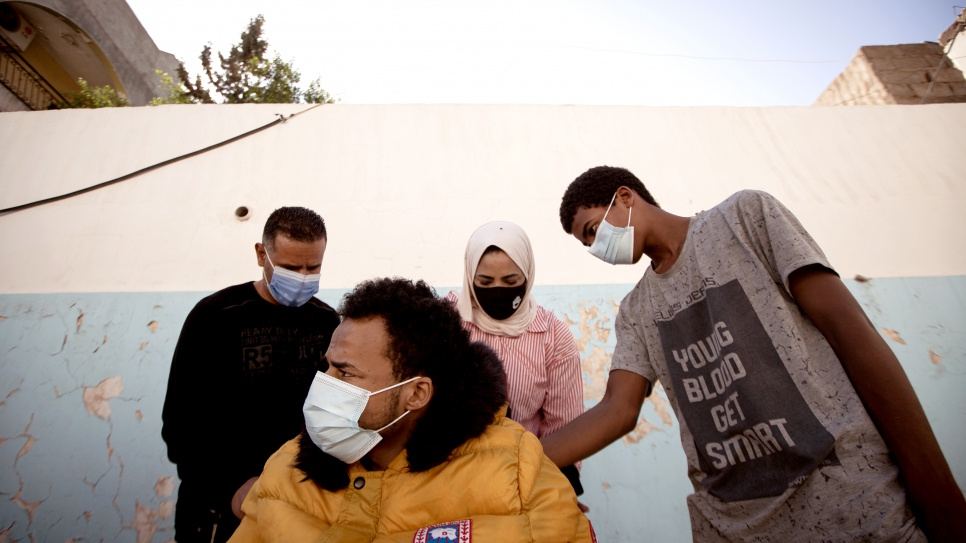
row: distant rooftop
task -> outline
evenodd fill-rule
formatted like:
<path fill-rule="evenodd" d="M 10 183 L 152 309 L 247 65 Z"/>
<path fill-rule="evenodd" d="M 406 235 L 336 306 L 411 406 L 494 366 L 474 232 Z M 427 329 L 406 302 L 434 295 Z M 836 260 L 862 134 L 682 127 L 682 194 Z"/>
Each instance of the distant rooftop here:
<path fill-rule="evenodd" d="M 938 36 L 939 43 L 927 42 L 912 44 L 861 47 L 847 67 L 832 82 L 813 104 L 819 106 L 954 103 L 966 102 L 966 81 L 963 74 L 966 67 L 966 9 L 963 9 L 951 25 Z"/>
<path fill-rule="evenodd" d="M 936 43 L 927 43 L 880 46 L 865 46 L 860 48 L 850 63 L 818 98 L 814 104 L 819 106 L 942 103 L 953 103 L 966 102 L 966 80 L 961 72 L 945 55 L 942 46 Z M 943 66 L 937 71 L 941 61 Z"/>

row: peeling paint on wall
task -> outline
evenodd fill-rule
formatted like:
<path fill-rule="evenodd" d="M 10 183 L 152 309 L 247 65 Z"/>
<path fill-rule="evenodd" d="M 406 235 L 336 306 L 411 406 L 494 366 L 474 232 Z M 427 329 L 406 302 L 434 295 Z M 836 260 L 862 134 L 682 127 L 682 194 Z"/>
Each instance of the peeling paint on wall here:
<path fill-rule="evenodd" d="M 118 397 L 124 388 L 121 376 L 117 375 L 101 381 L 96 387 L 84 387 L 83 398 L 83 402 L 89 415 L 95 415 L 102 420 L 106 420 L 111 415 L 110 399 Z"/>
<path fill-rule="evenodd" d="M 11 499 L 12 502 L 28 513 L 28 526 L 34 522 L 35 513 L 44 500 L 32 501 L 25 501 L 22 497 L 24 482 L 20 481 L 18 491 Z"/>
<path fill-rule="evenodd" d="M 900 333 L 893 329 L 886 328 L 882 328 L 882 332 L 886 337 L 895 342 L 904 345 L 907 343 L 900 337 Z"/>
<path fill-rule="evenodd" d="M 154 331 L 134 323 L 160 322 L 169 316 L 156 306 L 162 297 L 174 300 L 178 309 L 170 318 L 182 320 L 200 294 L 106 295 L 0 296 L 0 312 L 7 318 L 0 322 L 0 395 L 0 467 L 0 495 L 0 540 L 81 541 L 169 541 L 173 536 L 174 494 L 178 486 L 174 468 L 167 462 L 160 434 L 160 412 L 173 341 L 163 328 Z M 151 337 L 170 346 L 167 351 L 141 345 Z M 160 496 L 152 488 L 161 480 Z"/>
<path fill-rule="evenodd" d="M 96 293 L 92 294 L 0 295 L 0 374 L 0 470 L 0 520 L 0 542 L 18 540 L 55 541 L 82 540 L 163 543 L 172 539 L 178 481 L 160 436 L 160 418 L 170 360 L 184 317 L 204 293 Z M 958 480 L 966 481 L 966 399 L 960 392 L 966 385 L 966 306 L 966 277 L 883 279 L 862 283 L 845 281 L 879 329 L 902 330 L 901 341 L 888 339 L 915 387 Z M 629 435 L 584 462 L 582 480 L 587 493 L 580 500 L 591 507 L 590 517 L 602 541 L 637 541 L 642 530 L 662 534 L 662 541 L 691 541 L 685 498 L 691 492 L 677 423 L 661 383 L 655 383 L 654 392 L 645 402 L 637 426 Z M 613 331 L 620 300 L 632 285 L 536 286 L 533 292 L 539 302 L 568 324 L 580 348 L 586 407 L 594 406 L 604 394 L 616 337 Z M 345 291 L 335 290 L 320 292 L 321 298 L 334 305 Z"/>
<path fill-rule="evenodd" d="M 154 487 L 155 493 L 158 497 L 168 497 L 172 495 L 174 489 L 173 476 L 159 476 Z"/>

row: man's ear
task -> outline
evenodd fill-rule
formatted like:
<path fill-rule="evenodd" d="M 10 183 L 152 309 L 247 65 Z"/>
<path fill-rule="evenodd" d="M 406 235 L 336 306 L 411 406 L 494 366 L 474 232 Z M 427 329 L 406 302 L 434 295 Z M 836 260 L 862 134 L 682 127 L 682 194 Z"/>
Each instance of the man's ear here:
<path fill-rule="evenodd" d="M 405 409 L 409 411 L 414 411 L 422 409 L 428 405 L 434 393 L 434 387 L 431 378 L 426 377 L 422 377 L 407 385 L 412 387 L 413 392 L 405 403 Z"/>
<path fill-rule="evenodd" d="M 259 242 L 256 242 L 255 247 L 257 262 L 259 267 L 264 267 L 265 263 L 265 258 L 266 250 L 263 244 Z"/>
<path fill-rule="evenodd" d="M 625 207 L 629 208 L 634 205 L 635 201 L 636 192 L 629 188 L 625 186 L 618 187 L 617 193 L 616 200 L 620 202 Z"/>

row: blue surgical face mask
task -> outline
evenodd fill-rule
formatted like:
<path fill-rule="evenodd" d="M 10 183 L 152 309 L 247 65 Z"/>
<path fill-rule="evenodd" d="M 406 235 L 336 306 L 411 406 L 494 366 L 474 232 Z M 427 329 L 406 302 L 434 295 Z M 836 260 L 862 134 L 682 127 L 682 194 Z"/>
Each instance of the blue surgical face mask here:
<path fill-rule="evenodd" d="M 611 210 L 616 197 L 616 192 L 602 220 L 598 226 L 594 241 L 588 251 L 592 255 L 610 264 L 633 264 L 633 229 L 630 225 L 632 208 L 628 208 L 628 225 L 623 228 L 616 227 L 605 221 L 608 213 Z"/>
<path fill-rule="evenodd" d="M 272 262 L 266 249 L 266 258 L 273 269 L 273 276 L 268 285 L 269 290 L 274 299 L 282 305 L 290 307 L 298 307 L 303 305 L 317 293 L 319 289 L 320 274 L 305 275 L 282 268 L 277 268 Z"/>

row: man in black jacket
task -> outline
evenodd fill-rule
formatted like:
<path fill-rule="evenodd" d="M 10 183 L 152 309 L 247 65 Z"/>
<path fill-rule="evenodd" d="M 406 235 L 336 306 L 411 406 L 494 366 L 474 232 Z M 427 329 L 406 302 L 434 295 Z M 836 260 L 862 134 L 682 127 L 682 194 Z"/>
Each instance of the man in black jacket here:
<path fill-rule="evenodd" d="M 233 496 L 240 503 L 269 456 L 284 443 L 301 432 L 302 402 L 316 372 L 327 370 L 324 354 L 340 318 L 331 307 L 315 298 L 327 237 L 323 219 L 311 210 L 299 207 L 283 207 L 269 215 L 261 242 L 254 245 L 262 276 L 259 280 L 229 287 L 202 299 L 186 318 L 173 358 L 163 412 L 162 436 L 167 444 L 169 459 L 176 464 L 181 482 L 175 517 L 175 539 L 180 543 L 226 541 L 240 521 L 232 511 Z"/>

